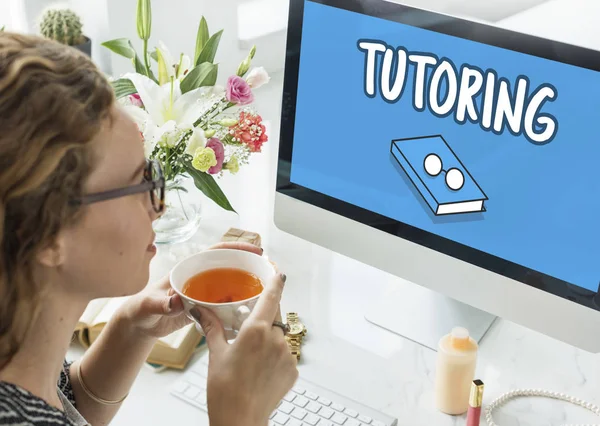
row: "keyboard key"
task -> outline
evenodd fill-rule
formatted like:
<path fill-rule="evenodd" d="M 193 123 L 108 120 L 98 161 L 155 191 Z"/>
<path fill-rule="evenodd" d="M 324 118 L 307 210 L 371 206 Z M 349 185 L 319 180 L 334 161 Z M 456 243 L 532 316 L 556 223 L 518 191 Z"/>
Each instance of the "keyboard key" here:
<path fill-rule="evenodd" d="M 343 413 L 350 417 L 355 418 L 360 414 L 354 410 L 346 408 Z"/>
<path fill-rule="evenodd" d="M 283 399 L 288 402 L 292 402 L 296 397 L 296 396 L 293 392 L 289 392 L 289 393 L 285 395 Z"/>
<path fill-rule="evenodd" d="M 372 419 L 368 417 L 363 415 L 359 415 L 358 418 L 359 421 L 367 425 L 370 425 L 372 421 Z"/>
<path fill-rule="evenodd" d="M 332 402 L 326 398 L 320 397 L 318 398 L 318 402 L 325 406 L 330 406 Z"/>
<path fill-rule="evenodd" d="M 348 419 L 344 425 L 345 426 L 361 426 L 361 423 L 354 419 L 350 418 L 351 419 Z"/>
<path fill-rule="evenodd" d="M 208 365 L 201 365 L 196 371 L 203 377 L 208 378 Z"/>
<path fill-rule="evenodd" d="M 304 395 L 306 391 L 306 390 L 300 387 L 296 386 L 294 388 L 293 386 L 293 391 L 300 395 Z"/>
<path fill-rule="evenodd" d="M 318 395 L 311 392 L 307 392 L 303 395 L 307 398 L 314 401 L 318 399 Z"/>
<path fill-rule="evenodd" d="M 379 421 L 375 420 L 376 421 L 373 421 L 372 425 L 375 426 L 386 426 L 385 424 Z"/>
<path fill-rule="evenodd" d="M 321 419 L 317 426 L 336 426 L 333 423 L 327 420 L 325 420 Z"/>
<path fill-rule="evenodd" d="M 284 401 L 278 408 L 277 410 L 286 414 L 290 414 L 294 409 L 294 407 L 293 405 L 289 403 Z"/>
<path fill-rule="evenodd" d="M 345 408 L 345 407 L 340 404 L 334 403 L 332 403 L 331 408 L 337 411 L 343 412 Z"/>
<path fill-rule="evenodd" d="M 207 396 L 206 392 L 203 391 L 195 398 L 197 402 L 204 406 L 208 405 L 207 404 Z"/>
<path fill-rule="evenodd" d="M 304 423 L 309 425 L 312 426 L 316 426 L 319 421 L 320 420 L 318 416 L 314 415 L 315 414 L 308 413 L 306 417 L 303 420 Z"/>
<path fill-rule="evenodd" d="M 306 416 L 308 413 L 304 410 L 300 408 L 295 408 L 293 412 L 292 411 L 292 416 L 300 420 L 303 420 Z"/>
<path fill-rule="evenodd" d="M 205 378 L 193 371 L 190 371 L 185 377 L 186 381 L 190 383 L 190 384 L 202 389 L 206 389 L 207 383 Z"/>
<path fill-rule="evenodd" d="M 184 395 L 186 397 L 193 400 L 194 399 L 200 394 L 200 390 L 198 388 L 191 386 L 185 391 Z"/>
<path fill-rule="evenodd" d="M 277 415 L 272 419 L 276 424 L 281 425 L 286 425 L 286 424 L 289 420 L 289 416 L 282 413 L 277 413 Z"/>
<path fill-rule="evenodd" d="M 186 391 L 189 385 L 186 382 L 180 381 L 174 385 L 173 390 L 174 392 L 183 393 Z"/>
<path fill-rule="evenodd" d="M 345 416 L 339 413 L 335 413 L 333 417 L 331 419 L 333 422 L 339 425 L 344 425 L 346 421 L 348 418 Z"/>
<path fill-rule="evenodd" d="M 316 403 L 311 401 L 305 408 L 309 411 L 313 413 L 318 413 L 322 406 Z"/>
<path fill-rule="evenodd" d="M 304 408 L 309 402 L 310 401 L 302 396 L 298 396 L 294 399 L 293 403 L 298 406 L 302 408 Z"/>
<path fill-rule="evenodd" d="M 334 413 L 334 411 L 329 408 L 325 407 L 322 407 L 319 412 L 318 414 L 322 417 L 326 419 L 331 419 Z M 380 425 L 375 425 L 378 426 Z"/>
<path fill-rule="evenodd" d="M 302 422 L 301 422 L 298 420 L 292 418 L 292 419 L 289 420 L 287 424 L 286 422 L 286 426 L 303 426 Z"/>

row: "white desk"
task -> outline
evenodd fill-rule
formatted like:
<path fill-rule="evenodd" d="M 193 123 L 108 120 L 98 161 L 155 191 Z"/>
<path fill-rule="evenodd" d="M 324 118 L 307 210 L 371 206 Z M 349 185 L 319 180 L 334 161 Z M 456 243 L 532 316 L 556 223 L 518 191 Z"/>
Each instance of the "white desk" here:
<path fill-rule="evenodd" d="M 267 253 L 288 276 L 281 309 L 299 312 L 309 331 L 303 350 L 303 359 L 299 367 L 302 376 L 399 418 L 402 426 L 447 426 L 464 424 L 464 417 L 455 418 L 438 413 L 432 406 L 435 353 L 370 324 L 363 319 L 364 305 L 394 280 L 389 277 L 274 229 L 271 218 L 278 133 L 275 128 L 264 152 L 236 176 L 221 183 L 241 216 L 226 214 L 207 201 L 202 228 L 193 241 L 159 253 L 152 266 L 152 274 L 155 279 L 167 272 L 177 258 L 214 242 L 232 224 L 260 232 Z M 515 387 L 539 387 L 568 393 L 598 403 L 600 370 L 597 356 L 585 353 L 511 323 L 498 320 L 482 343 L 477 374 L 486 384 L 484 404 Z M 113 424 L 119 426 L 209 425 L 204 413 L 169 395 L 166 390 L 182 373 L 168 370 L 157 374 L 143 368 L 129 396 Z M 511 402 L 497 413 L 496 420 L 500 426 L 524 426 L 592 423 L 595 419 L 582 409 L 551 400 L 529 398 Z M 554 18 L 537 27 L 553 28 L 554 22 L 567 14 L 564 9 L 569 2 L 574 7 L 584 1 L 565 0 L 551 2 L 517 17 L 509 24 L 513 28 L 525 25 L 532 19 L 541 20 L 540 13 Z M 278 117 L 282 76 L 274 76 L 270 87 L 264 89 L 258 102 L 264 117 Z M 74 345 L 69 354 L 71 358 L 81 355 L 81 349 Z M 589 13 L 586 18 L 590 21 L 599 13 Z"/>

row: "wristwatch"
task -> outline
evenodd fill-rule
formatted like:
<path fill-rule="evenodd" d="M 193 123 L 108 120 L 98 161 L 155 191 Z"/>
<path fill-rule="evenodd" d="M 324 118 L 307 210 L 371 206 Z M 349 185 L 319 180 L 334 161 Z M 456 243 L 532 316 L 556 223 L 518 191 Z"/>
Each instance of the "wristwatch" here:
<path fill-rule="evenodd" d="M 301 352 L 300 348 L 302 343 L 303 337 L 307 334 L 307 330 L 305 326 L 299 320 L 298 313 L 291 312 L 286 315 L 287 319 L 287 323 L 291 329 L 286 336 L 286 339 L 289 346 L 291 354 L 297 357 L 299 362 L 301 356 Z"/>

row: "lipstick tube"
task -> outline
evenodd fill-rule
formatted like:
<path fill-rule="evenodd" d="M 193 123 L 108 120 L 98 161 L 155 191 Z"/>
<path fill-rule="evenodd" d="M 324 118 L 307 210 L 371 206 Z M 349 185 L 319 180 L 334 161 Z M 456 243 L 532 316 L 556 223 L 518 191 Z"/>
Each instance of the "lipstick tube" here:
<path fill-rule="evenodd" d="M 479 426 L 481 414 L 483 397 L 484 385 L 482 381 L 477 379 L 472 382 L 471 390 L 469 400 L 469 406 L 467 414 L 467 419 L 466 426 Z"/>

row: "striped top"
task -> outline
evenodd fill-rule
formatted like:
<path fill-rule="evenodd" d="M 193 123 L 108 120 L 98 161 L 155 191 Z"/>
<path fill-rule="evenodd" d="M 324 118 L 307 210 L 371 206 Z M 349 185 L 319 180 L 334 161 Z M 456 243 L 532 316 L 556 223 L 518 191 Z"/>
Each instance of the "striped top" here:
<path fill-rule="evenodd" d="M 13 384 L 0 381 L 0 425 L 13 426 L 77 426 L 65 413 L 49 405 L 43 400 L 35 396 L 29 392 Z M 69 376 L 69 371 L 71 363 L 65 361 L 61 372 L 57 391 L 61 392 L 72 405 L 76 407 L 74 395 Z"/>

